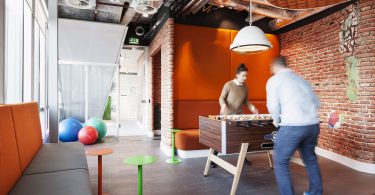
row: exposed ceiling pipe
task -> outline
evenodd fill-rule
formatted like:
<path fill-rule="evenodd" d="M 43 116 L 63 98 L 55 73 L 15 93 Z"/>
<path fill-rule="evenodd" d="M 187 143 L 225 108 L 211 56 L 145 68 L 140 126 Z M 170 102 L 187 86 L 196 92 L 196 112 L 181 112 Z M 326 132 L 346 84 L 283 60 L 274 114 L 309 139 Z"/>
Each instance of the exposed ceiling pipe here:
<path fill-rule="evenodd" d="M 146 38 L 147 39 L 152 37 L 156 31 L 156 30 L 161 23 L 167 16 L 167 15 L 165 12 L 160 18 L 151 28 L 144 36 L 144 38 Z"/>
<path fill-rule="evenodd" d="M 175 0 L 170 7 L 170 10 L 175 11 L 177 10 L 175 9 L 181 7 L 182 3 L 183 5 L 184 0 Z"/>
<path fill-rule="evenodd" d="M 252 12 L 256 14 L 278 19 L 291 20 L 297 12 L 298 11 L 285 10 L 272 7 L 254 4 L 253 7 Z M 241 10 L 249 11 L 249 7 L 248 3 L 236 0 L 229 0 L 225 1 L 221 0 L 211 0 L 210 3 L 219 6 L 233 7 L 234 9 Z"/>
<path fill-rule="evenodd" d="M 325 10 L 329 8 L 335 6 L 333 5 L 331 6 L 326 6 L 328 7 L 310 9 L 305 11 L 301 12 L 292 19 L 290 20 L 286 20 L 274 19 L 269 22 L 269 26 L 271 30 L 275 30 L 279 29 L 296 22 L 308 17 L 312 15 L 316 14 Z"/>
<path fill-rule="evenodd" d="M 164 2 L 164 6 L 169 7 L 176 1 L 174 0 L 167 0 Z"/>
<path fill-rule="evenodd" d="M 188 10 L 186 13 L 187 14 L 189 14 L 195 11 L 195 13 L 200 10 L 203 6 L 209 2 L 209 0 L 198 0 L 198 2 L 189 9 Z"/>
<path fill-rule="evenodd" d="M 194 5 L 197 1 L 198 0 L 192 0 L 182 8 L 177 14 L 177 16 L 178 16 L 182 15 L 185 11 Z"/>
<path fill-rule="evenodd" d="M 195 14 L 200 10 L 204 7 L 202 6 L 205 6 L 208 2 L 209 4 L 210 0 L 204 0 L 201 4 L 194 9 L 192 11 L 193 14 Z"/>
<path fill-rule="evenodd" d="M 175 11 L 174 14 L 175 17 L 178 16 L 178 15 L 183 7 L 184 7 L 184 0 L 180 1 L 182 2 L 178 2 L 176 1 L 171 7 L 171 9 Z"/>

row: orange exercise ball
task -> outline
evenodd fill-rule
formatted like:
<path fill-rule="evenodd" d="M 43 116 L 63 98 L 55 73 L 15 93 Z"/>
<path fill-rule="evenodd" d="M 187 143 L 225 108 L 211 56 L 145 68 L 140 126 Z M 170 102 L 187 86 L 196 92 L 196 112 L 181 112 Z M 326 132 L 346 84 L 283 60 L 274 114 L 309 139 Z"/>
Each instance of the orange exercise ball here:
<path fill-rule="evenodd" d="M 98 134 L 97 129 L 91 126 L 87 126 L 85 127 L 84 127 L 79 131 L 78 136 L 79 141 L 83 144 L 86 145 L 94 144 L 98 138 Z"/>

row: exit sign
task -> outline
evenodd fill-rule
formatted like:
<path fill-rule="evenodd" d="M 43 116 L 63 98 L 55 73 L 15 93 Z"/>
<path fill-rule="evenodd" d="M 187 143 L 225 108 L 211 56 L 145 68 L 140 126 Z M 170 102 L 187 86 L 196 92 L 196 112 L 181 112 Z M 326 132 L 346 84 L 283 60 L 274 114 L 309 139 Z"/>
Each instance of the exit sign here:
<path fill-rule="evenodd" d="M 138 45 L 139 43 L 139 38 L 131 37 L 129 39 L 129 44 L 134 44 Z"/>

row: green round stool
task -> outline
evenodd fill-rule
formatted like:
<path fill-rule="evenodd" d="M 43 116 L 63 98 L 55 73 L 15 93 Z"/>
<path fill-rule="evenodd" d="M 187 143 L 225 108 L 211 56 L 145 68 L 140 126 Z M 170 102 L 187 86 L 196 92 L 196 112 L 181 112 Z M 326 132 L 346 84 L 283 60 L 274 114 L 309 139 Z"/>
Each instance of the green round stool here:
<path fill-rule="evenodd" d="M 178 129 L 170 129 L 169 132 L 171 133 L 172 141 L 171 140 L 172 144 L 172 156 L 171 158 L 166 160 L 167 163 L 173 164 L 177 164 L 181 163 L 181 159 L 175 157 L 175 133 L 182 131 Z"/>
<path fill-rule="evenodd" d="M 124 163 L 130 165 L 138 166 L 138 195 L 142 195 L 142 166 L 145 165 L 154 163 L 156 161 L 156 157 L 152 156 L 144 155 L 146 156 L 133 156 L 128 158 L 124 160 Z"/>

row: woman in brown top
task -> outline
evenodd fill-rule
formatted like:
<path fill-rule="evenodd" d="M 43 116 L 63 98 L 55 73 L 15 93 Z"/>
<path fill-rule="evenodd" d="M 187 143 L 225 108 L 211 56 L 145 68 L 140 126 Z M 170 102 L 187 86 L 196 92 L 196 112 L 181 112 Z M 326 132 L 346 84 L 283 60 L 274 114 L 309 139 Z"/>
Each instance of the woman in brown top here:
<path fill-rule="evenodd" d="M 236 78 L 233 80 L 227 82 L 224 86 L 220 97 L 219 100 L 221 108 L 220 115 L 226 115 L 241 114 L 243 113 L 242 106 L 246 105 L 252 113 L 257 114 L 258 114 L 258 111 L 256 107 L 249 102 L 248 97 L 248 89 L 246 85 L 245 86 L 245 81 L 247 78 L 248 70 L 244 64 L 240 64 L 237 69 L 236 72 Z"/>

